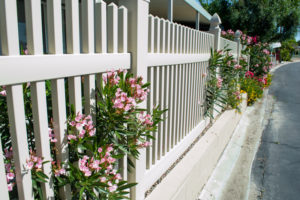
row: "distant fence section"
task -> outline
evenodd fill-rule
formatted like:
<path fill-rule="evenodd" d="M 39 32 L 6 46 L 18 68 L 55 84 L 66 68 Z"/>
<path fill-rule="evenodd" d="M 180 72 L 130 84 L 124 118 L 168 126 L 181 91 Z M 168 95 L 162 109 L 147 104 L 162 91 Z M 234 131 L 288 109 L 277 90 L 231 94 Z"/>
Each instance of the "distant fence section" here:
<path fill-rule="evenodd" d="M 33 198 L 31 194 L 32 189 L 31 174 L 23 171 L 23 165 L 29 157 L 29 152 L 27 143 L 22 83 L 31 82 L 32 103 L 35 138 L 37 142 L 37 154 L 46 160 L 50 160 L 50 147 L 48 135 L 48 127 L 47 106 L 52 106 L 53 112 L 54 132 L 57 137 L 58 159 L 62 161 L 68 161 L 68 153 L 66 137 L 66 105 L 67 101 L 75 106 L 75 111 L 94 116 L 95 98 L 95 91 L 101 79 L 101 74 L 113 68 L 131 69 L 134 74 L 143 76 L 145 80 L 150 82 L 150 93 L 146 107 L 150 110 L 153 106 L 160 105 L 164 109 L 169 109 L 164 115 L 164 121 L 159 124 L 158 131 L 153 133 L 156 138 L 150 147 L 140 152 L 140 159 L 135 161 L 136 168 L 128 175 L 128 180 L 140 183 L 131 192 L 131 199 L 145 199 L 145 194 L 155 183 L 189 147 L 207 125 L 204 115 L 205 88 L 206 78 L 211 51 L 215 45 L 215 41 L 219 41 L 220 50 L 229 47 L 235 56 L 239 56 L 238 48 L 239 44 L 220 37 L 220 30 L 219 26 L 213 22 L 214 32 L 203 32 L 160 18 L 149 15 L 149 2 L 144 0 L 121 0 L 119 6 L 112 3 L 108 5 L 103 1 L 78 0 L 66 1 L 63 9 L 61 0 L 47 1 L 47 20 L 42 21 L 41 0 L 25 0 L 27 40 L 28 55 L 24 56 L 20 54 L 16 0 L 0 0 L 0 26 L 2 55 L 0 55 L 0 86 L 6 85 L 10 131 L 13 143 L 18 193 L 20 199 L 28 200 Z M 2 199 L 9 199 L 5 174 L 2 151 L 0 151 L 0 187 L 2 194 Z M 51 80 L 52 105 L 47 105 L 45 93 L 45 84 L 46 80 Z M 55 196 L 49 182 L 42 185 L 44 194 L 50 199 Z M 60 191 L 61 199 L 70 199 L 71 195 L 67 187 Z M 127 165 L 124 159 L 122 175 L 127 180 Z M 44 172 L 51 177 L 51 168 L 48 164 Z M 44 54 L 44 46 L 46 41 L 49 54 Z M 47 42 L 43 37 L 43 32 L 47 32 Z M 64 54 L 64 45 L 67 46 Z"/>

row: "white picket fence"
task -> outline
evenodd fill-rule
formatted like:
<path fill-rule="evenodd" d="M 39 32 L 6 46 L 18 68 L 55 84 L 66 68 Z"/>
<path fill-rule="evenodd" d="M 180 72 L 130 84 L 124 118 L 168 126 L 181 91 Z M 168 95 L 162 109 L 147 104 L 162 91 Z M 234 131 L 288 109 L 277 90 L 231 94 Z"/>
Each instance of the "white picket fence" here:
<path fill-rule="evenodd" d="M 63 51 L 62 0 L 55 0 L 47 1 L 47 42 L 49 54 L 44 54 L 43 49 L 41 0 L 25 0 L 27 39 L 27 47 L 30 55 L 23 56 L 19 54 L 19 46 L 17 12 L 16 0 L 0 0 L 0 31 L 2 55 L 0 57 L 0 85 L 6 85 L 9 120 L 15 164 L 17 185 L 19 198 L 27 200 L 32 199 L 32 191 L 31 174 L 24 171 L 23 167 L 29 157 L 25 120 L 22 83 L 31 82 L 31 89 L 35 139 L 37 147 L 37 155 L 42 157 L 46 160 L 50 160 L 50 146 L 48 134 L 48 128 L 47 107 L 45 89 L 45 80 L 51 80 L 54 131 L 58 141 L 55 146 L 59 149 L 57 157 L 61 161 L 68 161 L 68 153 L 66 137 L 66 103 L 68 97 L 70 104 L 74 104 L 76 112 L 82 112 L 82 100 L 84 95 L 85 102 L 84 109 L 86 113 L 94 115 L 93 110 L 95 103 L 95 90 L 103 72 L 112 69 L 130 69 L 134 74 L 143 76 L 144 80 L 151 82 L 149 100 L 143 106 L 149 109 L 158 104 L 163 108 L 170 109 L 164 115 L 165 120 L 160 124 L 157 132 L 152 134 L 158 139 L 152 142 L 152 146 L 140 152 L 140 159 L 135 161 L 135 169 L 128 176 L 128 180 L 139 183 L 131 192 L 131 199 L 145 199 L 145 193 L 169 168 L 184 152 L 207 125 L 208 121 L 204 117 L 203 105 L 205 97 L 205 77 L 212 48 L 216 48 L 216 41 L 220 42 L 219 47 L 223 48 L 228 43 L 234 55 L 238 57 L 238 43 L 221 39 L 218 24 L 214 22 L 210 27 L 215 29 L 209 33 L 200 31 L 163 19 L 149 15 L 149 1 L 143 0 L 121 0 L 119 7 L 114 4 L 107 5 L 103 0 L 81 0 L 65 0 L 66 39 L 66 55 Z M 0 158 L 0 181 L 1 199 L 9 199 L 3 160 Z M 43 185 L 43 191 L 47 199 L 54 199 L 54 194 L 51 181 Z M 59 192 L 62 199 L 70 199 L 70 188 L 66 187 Z M 51 175 L 51 166 L 46 164 L 43 170 L 46 174 Z M 65 96 L 65 81 L 68 81 L 68 87 L 69 97 Z M 81 94 L 81 82 L 84 76 L 84 94 Z M 125 160 L 122 174 L 126 177 L 127 172 Z"/>

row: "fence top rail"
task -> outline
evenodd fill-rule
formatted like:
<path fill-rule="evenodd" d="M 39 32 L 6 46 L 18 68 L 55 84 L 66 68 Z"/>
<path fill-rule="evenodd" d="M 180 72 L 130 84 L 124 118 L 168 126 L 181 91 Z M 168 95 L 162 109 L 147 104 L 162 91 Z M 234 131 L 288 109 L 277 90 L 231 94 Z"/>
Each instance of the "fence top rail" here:
<path fill-rule="evenodd" d="M 188 29 L 189 30 L 191 30 L 202 33 L 209 36 L 213 36 L 214 35 L 208 32 L 198 30 L 184 25 L 174 22 L 172 22 L 166 19 L 158 17 L 159 16 L 154 16 L 150 14 L 149 15 L 149 16 L 154 18 L 155 20 L 155 18 L 161 20 L 163 20 L 170 23 L 171 24 L 177 25 L 177 26 Z"/>
<path fill-rule="evenodd" d="M 236 44 L 236 42 L 225 38 L 221 37 L 221 41 L 222 40 L 229 43 L 234 44 Z"/>
<path fill-rule="evenodd" d="M 37 55 L 15 56 L 0 56 L 0 68 L 2 72 L 0 74 L 0 85 L 10 85 L 28 82 L 32 82 L 46 80 L 71 77 L 104 72 L 113 69 L 120 69 L 118 68 L 126 69 L 130 68 L 130 53 L 111 53 L 109 54 L 74 54 L 52 55 Z"/>

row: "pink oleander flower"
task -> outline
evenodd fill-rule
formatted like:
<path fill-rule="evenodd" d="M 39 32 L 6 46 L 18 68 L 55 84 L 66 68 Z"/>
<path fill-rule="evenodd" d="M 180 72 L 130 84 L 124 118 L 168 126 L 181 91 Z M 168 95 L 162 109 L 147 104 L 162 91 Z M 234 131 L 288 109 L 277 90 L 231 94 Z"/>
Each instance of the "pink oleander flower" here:
<path fill-rule="evenodd" d="M 100 177 L 100 182 L 104 183 L 105 181 L 106 183 L 107 178 L 105 177 Z"/>
<path fill-rule="evenodd" d="M 207 73 L 203 73 L 202 76 L 202 77 L 206 77 L 207 75 Z"/>
<path fill-rule="evenodd" d="M 263 49 L 263 53 L 267 55 L 271 54 L 270 53 L 267 49 Z"/>
<path fill-rule="evenodd" d="M 10 183 L 6 186 L 8 186 L 8 190 L 9 192 L 13 190 L 14 184 L 12 183 Z"/>
<path fill-rule="evenodd" d="M 6 159 L 10 159 L 9 160 L 13 158 L 13 153 L 12 148 L 8 149 L 4 149 Z"/>
<path fill-rule="evenodd" d="M 137 147 L 141 148 L 145 148 L 151 146 L 151 143 L 148 141 L 146 141 L 137 145 L 139 146 Z"/>
<path fill-rule="evenodd" d="M 0 93 L 0 95 L 6 97 L 7 95 L 6 90 L 2 90 Z"/>
<path fill-rule="evenodd" d="M 245 77 L 249 77 L 253 78 L 254 77 L 254 73 L 250 71 L 248 71 L 245 73 Z"/>
<path fill-rule="evenodd" d="M 219 88 L 223 87 L 222 86 L 223 79 L 219 77 L 217 79 L 217 87 Z"/>
<path fill-rule="evenodd" d="M 29 160 L 26 161 L 25 167 L 27 170 L 31 170 L 35 169 L 37 171 L 41 171 L 43 159 L 40 157 L 36 156 L 34 152 L 31 149 L 30 152 L 30 156 Z"/>
<path fill-rule="evenodd" d="M 234 69 L 239 70 L 237 69 L 242 69 L 242 66 L 237 64 L 237 65 L 234 66 Z"/>
<path fill-rule="evenodd" d="M 224 36 L 227 34 L 226 31 L 221 31 L 221 35 Z"/>
<path fill-rule="evenodd" d="M 153 121 L 151 115 L 147 114 L 143 113 L 145 112 L 140 112 L 138 115 L 138 119 L 141 124 L 147 126 L 151 126 L 153 125 Z"/>
<path fill-rule="evenodd" d="M 8 174 L 7 172 L 6 178 L 9 180 L 13 180 L 15 176 L 15 174 L 11 172 L 9 172 Z"/>
<path fill-rule="evenodd" d="M 117 185 L 113 185 L 108 188 L 109 192 L 113 192 L 117 190 Z"/>
<path fill-rule="evenodd" d="M 227 33 L 231 35 L 234 35 L 234 31 L 230 29 L 226 31 L 228 32 Z"/>

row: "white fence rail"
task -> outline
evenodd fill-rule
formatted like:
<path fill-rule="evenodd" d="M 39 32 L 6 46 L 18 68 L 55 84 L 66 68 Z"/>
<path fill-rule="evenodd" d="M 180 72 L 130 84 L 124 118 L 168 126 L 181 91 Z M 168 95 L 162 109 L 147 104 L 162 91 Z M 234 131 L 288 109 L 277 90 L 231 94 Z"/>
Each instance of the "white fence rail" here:
<path fill-rule="evenodd" d="M 231 50 L 232 54 L 237 55 L 237 50 L 238 52 L 237 48 L 238 46 L 237 42 L 232 41 L 221 37 L 220 43 L 221 49 L 227 48 Z"/>
<path fill-rule="evenodd" d="M 19 54 L 19 46 L 17 12 L 17 0 L 0 0 L 0 30 L 2 54 L 0 58 L 0 86 L 6 85 L 9 120 L 15 164 L 18 193 L 20 199 L 32 199 L 32 189 L 31 174 L 24 171 L 23 166 L 29 157 L 29 152 L 27 143 L 22 83 L 31 82 L 31 88 L 35 139 L 37 143 L 37 154 L 46 160 L 50 160 L 50 147 L 48 134 L 48 114 L 52 115 L 55 126 L 54 131 L 58 140 L 57 144 L 58 152 L 57 156 L 60 161 L 68 161 L 67 141 L 65 136 L 67 128 L 65 122 L 67 117 L 66 106 L 67 98 L 75 107 L 75 111 L 94 115 L 95 97 L 95 91 L 102 73 L 113 68 L 131 69 L 135 74 L 142 75 L 144 79 L 150 81 L 150 94 L 147 104 L 148 109 L 158 104 L 169 110 L 164 115 L 165 120 L 159 124 L 158 131 L 152 134 L 157 138 L 149 148 L 141 151 L 140 160 L 135 161 L 136 169 L 129 175 L 129 180 L 140 182 L 131 193 L 131 199 L 145 199 L 145 193 L 168 169 L 184 152 L 207 125 L 204 115 L 203 105 L 205 98 L 205 77 L 211 50 L 214 46 L 215 38 L 219 35 L 200 31 L 175 23 L 148 14 L 149 2 L 142 0 L 123 0 L 120 7 L 113 4 L 106 5 L 105 1 L 99 0 L 65 1 L 65 27 L 63 22 L 61 0 L 47 1 L 46 24 L 42 24 L 41 0 L 25 0 L 27 40 L 27 47 L 30 55 L 24 56 Z M 0 151 L 0 186 L 2 193 L 2 199 L 9 199 L 8 194 L 2 157 L 2 151 Z M 47 105 L 45 93 L 45 80 L 51 80 L 52 105 Z M 43 191 L 47 199 L 55 198 L 51 181 L 43 185 Z M 237 43 L 221 38 L 219 39 L 222 50 L 228 43 L 234 54 L 237 54 Z M 59 192 L 62 199 L 70 199 L 70 188 L 66 187 Z M 44 54 L 43 28 L 47 34 L 48 54 Z M 51 164 L 46 164 L 44 168 L 46 174 L 51 175 Z M 53 113 L 47 113 L 47 106 L 52 106 Z M 65 42 L 63 37 L 64 27 L 66 37 Z M 127 170 L 125 166 L 122 174 L 126 174 Z M 66 46 L 66 55 L 63 48 L 64 42 Z M 220 29 L 216 25 L 216 29 L 220 35 Z M 64 88 L 67 81 L 69 88 Z M 82 94 L 82 78 L 84 81 Z M 65 96 L 67 89 L 69 96 Z"/>

